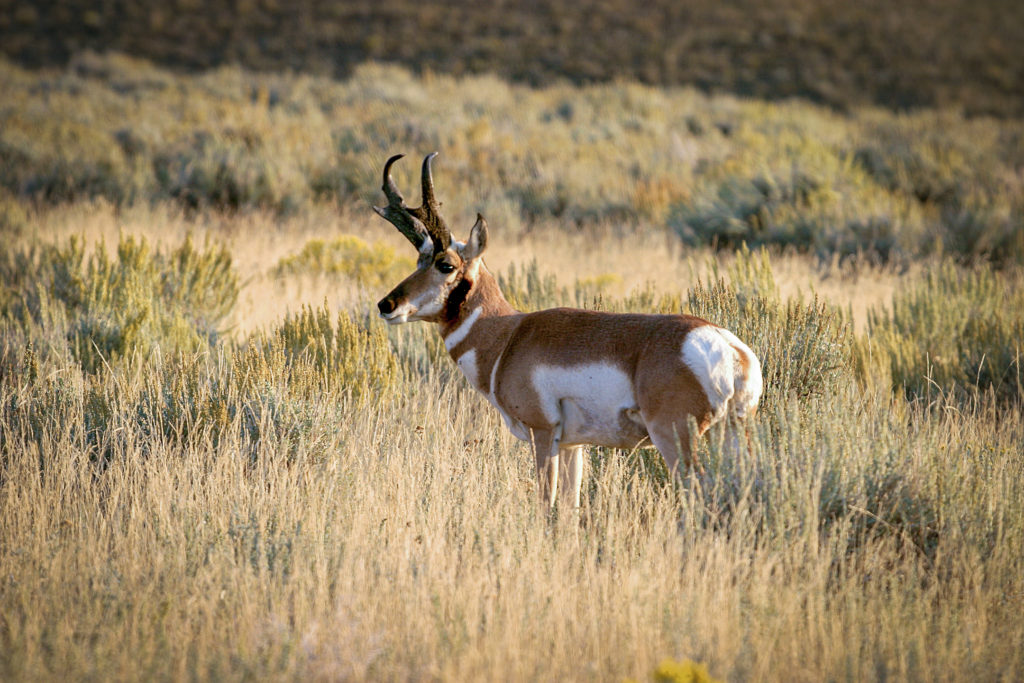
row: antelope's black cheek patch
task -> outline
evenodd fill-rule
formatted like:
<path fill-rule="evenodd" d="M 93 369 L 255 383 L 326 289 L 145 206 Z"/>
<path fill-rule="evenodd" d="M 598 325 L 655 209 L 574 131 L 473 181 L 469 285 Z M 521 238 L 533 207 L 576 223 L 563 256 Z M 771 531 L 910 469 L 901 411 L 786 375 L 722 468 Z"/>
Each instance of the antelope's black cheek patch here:
<path fill-rule="evenodd" d="M 456 320 L 459 316 L 459 311 L 468 296 L 469 292 L 473 284 L 464 278 L 460 278 L 455 284 L 449 293 L 446 299 L 443 315 L 443 319 L 447 321 Z"/>

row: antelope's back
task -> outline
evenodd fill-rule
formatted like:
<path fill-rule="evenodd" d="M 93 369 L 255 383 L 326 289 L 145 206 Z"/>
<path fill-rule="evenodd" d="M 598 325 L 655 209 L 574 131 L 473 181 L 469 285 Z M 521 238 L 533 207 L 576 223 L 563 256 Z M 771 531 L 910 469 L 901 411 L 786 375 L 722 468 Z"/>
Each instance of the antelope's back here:
<path fill-rule="evenodd" d="M 613 359 L 625 369 L 631 370 L 635 367 L 640 354 L 678 355 L 681 343 L 692 330 L 711 324 L 701 318 L 685 315 L 663 315 L 603 312 L 569 308 L 553 308 L 523 315 L 507 347 L 506 354 L 509 361 L 522 351 L 531 355 L 542 354 L 545 361 L 569 366 L 594 359 Z"/>

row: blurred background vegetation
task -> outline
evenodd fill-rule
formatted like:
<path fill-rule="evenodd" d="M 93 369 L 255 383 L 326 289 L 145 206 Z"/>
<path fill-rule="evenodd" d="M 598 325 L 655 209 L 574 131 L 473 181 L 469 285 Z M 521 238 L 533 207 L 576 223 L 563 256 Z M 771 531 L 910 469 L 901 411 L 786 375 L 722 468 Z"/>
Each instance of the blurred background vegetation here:
<path fill-rule="evenodd" d="M 0 61 L 0 86 L 6 95 L 0 114 L 0 228 L 25 232 L 30 221 L 27 207 L 100 199 L 122 206 L 167 201 L 188 211 L 270 211 L 280 216 L 300 214 L 316 205 L 364 205 L 378 199 L 381 163 L 395 151 L 441 150 L 449 220 L 468 226 L 477 210 L 512 235 L 550 220 L 566 231 L 618 230 L 664 234 L 687 246 L 737 247 L 742 244 L 789 247 L 827 259 L 865 254 L 883 263 L 947 254 L 966 260 L 985 259 L 999 265 L 1024 262 L 1024 118 L 970 118 L 950 109 L 898 114 L 870 107 L 843 114 L 803 102 L 777 103 L 622 82 L 584 86 L 523 87 L 491 76 L 417 75 L 403 67 L 368 62 L 344 80 L 298 74 L 263 74 L 230 66 L 196 74 L 179 74 L 127 55 L 87 53 L 76 55 L 66 68 L 38 71 Z M 416 161 L 395 168 L 403 187 L 415 187 Z"/>
<path fill-rule="evenodd" d="M 178 69 L 202 69 L 233 64 L 260 71 L 289 70 L 344 77 L 365 60 L 394 62 L 417 70 L 459 74 L 492 73 L 517 82 L 549 84 L 567 79 L 575 83 L 633 80 L 652 85 L 692 85 L 704 90 L 775 99 L 798 96 L 841 109 L 869 103 L 893 108 L 959 106 L 969 113 L 1014 116 L 1024 114 L 1024 5 L 1014 0 L 940 0 L 894 3 L 887 0 L 700 0 L 684 3 L 662 0 L 637 3 L 626 0 L 491 2 L 380 0 L 373 2 L 246 0 L 207 3 L 190 0 L 125 2 L 0 0 L 0 52 L 25 65 L 62 65 L 82 50 L 116 51 L 142 57 Z"/>

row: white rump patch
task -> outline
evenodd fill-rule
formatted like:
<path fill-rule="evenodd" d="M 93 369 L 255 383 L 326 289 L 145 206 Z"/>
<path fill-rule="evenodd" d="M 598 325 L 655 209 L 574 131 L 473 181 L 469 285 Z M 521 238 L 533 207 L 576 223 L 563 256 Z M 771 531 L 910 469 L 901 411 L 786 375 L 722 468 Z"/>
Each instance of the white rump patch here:
<path fill-rule="evenodd" d="M 682 358 L 685 365 L 692 371 L 699 381 L 709 402 L 715 422 L 725 416 L 729 401 L 735 393 L 736 365 L 735 350 L 717 328 L 711 325 L 705 325 L 689 331 L 682 346 Z"/>
<path fill-rule="evenodd" d="M 728 330 L 710 324 L 692 330 L 687 336 L 682 347 L 683 360 L 699 380 L 711 406 L 716 421 L 724 417 L 731 398 L 733 409 L 738 417 L 743 418 L 757 406 L 763 389 L 763 381 L 760 362 L 748 346 Z M 741 361 L 741 355 L 747 362 L 746 370 Z"/>
<path fill-rule="evenodd" d="M 455 347 L 467 337 L 471 329 L 482 313 L 482 308 L 478 307 L 471 312 L 469 316 L 464 319 L 448 336 L 444 338 L 444 343 L 447 351 L 451 352 Z"/>
<path fill-rule="evenodd" d="M 717 330 L 737 352 L 745 356 L 747 361 L 747 370 L 745 374 L 741 363 L 736 363 L 735 394 L 733 404 L 737 416 L 743 418 L 758 405 L 763 389 L 763 379 L 759 360 L 749 347 L 731 332 L 723 328 L 717 328 Z"/>

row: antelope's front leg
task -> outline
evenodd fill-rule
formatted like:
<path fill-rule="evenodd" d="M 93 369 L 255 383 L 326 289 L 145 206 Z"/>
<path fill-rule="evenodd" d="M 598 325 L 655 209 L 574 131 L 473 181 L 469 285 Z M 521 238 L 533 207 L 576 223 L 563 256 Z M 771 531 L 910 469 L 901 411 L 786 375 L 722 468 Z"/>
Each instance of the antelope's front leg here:
<path fill-rule="evenodd" d="M 579 510 L 580 504 L 584 462 L 584 446 L 579 446 L 560 449 L 560 467 L 559 471 L 560 479 L 559 488 L 564 501 L 568 502 L 573 510 Z"/>
<path fill-rule="evenodd" d="M 539 488 L 542 502 L 547 509 L 553 508 L 558 488 L 559 466 L 559 448 L 555 430 L 535 430 L 531 432 L 536 463 Z"/>

